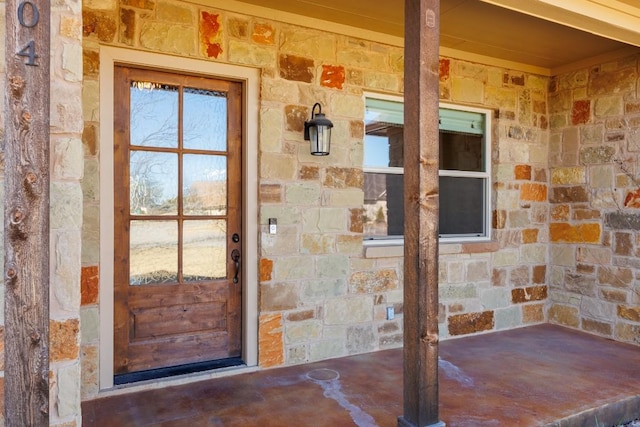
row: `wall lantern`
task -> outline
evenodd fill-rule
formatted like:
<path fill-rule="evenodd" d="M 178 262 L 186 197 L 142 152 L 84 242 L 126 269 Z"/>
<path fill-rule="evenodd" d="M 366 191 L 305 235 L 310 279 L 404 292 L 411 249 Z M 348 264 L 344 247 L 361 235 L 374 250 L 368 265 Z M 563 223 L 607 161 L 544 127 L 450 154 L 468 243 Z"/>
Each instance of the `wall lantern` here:
<path fill-rule="evenodd" d="M 304 139 L 310 141 L 310 149 L 311 155 L 322 156 L 329 155 L 330 149 L 331 129 L 333 125 L 331 121 L 327 119 L 321 111 L 321 106 L 319 103 L 315 103 L 312 109 L 312 113 L 311 120 L 304 122 Z M 315 112 L 317 106 L 319 112 L 315 113 Z"/>

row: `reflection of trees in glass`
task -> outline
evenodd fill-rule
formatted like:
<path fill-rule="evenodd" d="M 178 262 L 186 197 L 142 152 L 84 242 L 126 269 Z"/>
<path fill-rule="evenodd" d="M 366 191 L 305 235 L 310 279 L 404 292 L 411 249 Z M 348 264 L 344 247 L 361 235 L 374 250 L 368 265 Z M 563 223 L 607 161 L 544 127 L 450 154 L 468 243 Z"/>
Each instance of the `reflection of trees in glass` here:
<path fill-rule="evenodd" d="M 178 139 L 178 88 L 174 86 L 155 84 L 149 89 L 139 88 L 139 84 L 144 82 L 132 82 L 130 93 L 130 109 L 131 145 L 151 147 L 177 147 Z"/>
<path fill-rule="evenodd" d="M 130 211 L 135 214 L 157 214 L 176 213 L 177 183 L 176 177 L 177 161 L 177 155 L 172 153 L 160 153 L 145 151 L 132 151 L 130 162 Z"/>

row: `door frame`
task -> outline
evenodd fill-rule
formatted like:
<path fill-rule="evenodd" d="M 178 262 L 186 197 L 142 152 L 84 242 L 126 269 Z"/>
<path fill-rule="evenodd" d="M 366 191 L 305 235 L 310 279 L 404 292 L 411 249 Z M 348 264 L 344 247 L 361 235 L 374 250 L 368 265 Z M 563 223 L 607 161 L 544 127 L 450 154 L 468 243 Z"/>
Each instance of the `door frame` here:
<path fill-rule="evenodd" d="M 113 120 L 114 90 L 114 67 L 116 63 L 134 66 L 149 67 L 165 71 L 181 73 L 193 73 L 237 81 L 243 84 L 243 108 L 242 175 L 243 183 L 242 196 L 243 240 L 242 245 L 246 260 L 258 260 L 258 177 L 259 69 L 201 60 L 100 45 L 99 104 L 100 140 L 99 147 L 100 208 L 99 317 L 99 391 L 113 389 L 114 327 L 114 280 L 113 276 L 114 224 L 113 146 L 114 140 Z M 256 367 L 258 363 L 258 268 L 257 262 L 242 262 L 242 357 L 245 362 L 244 367 Z M 97 106 L 84 105 L 85 112 Z M 171 380 L 166 378 L 156 381 L 165 383 Z M 94 110 L 89 112 L 89 117 L 95 114 Z M 243 369 L 237 367 L 234 372 Z"/>

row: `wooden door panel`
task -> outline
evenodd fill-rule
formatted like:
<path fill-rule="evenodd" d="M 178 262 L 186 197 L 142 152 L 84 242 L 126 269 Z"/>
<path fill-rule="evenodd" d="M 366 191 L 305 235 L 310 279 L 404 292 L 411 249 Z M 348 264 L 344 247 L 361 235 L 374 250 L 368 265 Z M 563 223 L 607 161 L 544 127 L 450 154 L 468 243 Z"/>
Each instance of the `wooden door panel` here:
<path fill-rule="evenodd" d="M 115 240 L 114 245 L 114 371 L 117 375 L 241 356 L 241 329 L 242 281 L 231 252 L 242 254 L 242 239 L 231 238 L 242 233 L 241 205 L 242 85 L 237 82 L 120 66 L 115 67 L 114 213 Z M 217 168 L 209 177 L 198 171 L 211 170 L 212 166 Z M 188 106 L 188 118 L 182 111 Z"/>

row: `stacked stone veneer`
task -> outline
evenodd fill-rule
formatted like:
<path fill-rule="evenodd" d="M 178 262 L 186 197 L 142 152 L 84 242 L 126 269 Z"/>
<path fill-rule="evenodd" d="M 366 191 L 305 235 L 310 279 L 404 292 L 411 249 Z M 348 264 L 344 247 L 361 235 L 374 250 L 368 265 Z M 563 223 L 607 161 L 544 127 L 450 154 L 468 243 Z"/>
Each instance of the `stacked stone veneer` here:
<path fill-rule="evenodd" d="M 402 345 L 403 257 L 365 257 L 362 243 L 364 91 L 403 94 L 403 48 L 178 2 L 125 0 L 118 2 L 85 2 L 83 11 L 84 59 L 85 170 L 83 184 L 85 203 L 83 238 L 82 316 L 83 396 L 88 398 L 97 392 L 98 346 L 98 192 L 98 71 L 99 43 L 261 68 L 259 165 L 260 247 L 259 260 L 259 363 L 262 367 L 301 363 Z M 547 295 L 548 182 L 547 165 L 548 138 L 547 97 L 548 78 L 445 58 L 441 59 L 441 100 L 491 109 L 494 116 L 492 158 L 493 165 L 495 241 L 490 243 L 441 245 L 440 282 L 442 336 L 452 336 L 509 328 L 545 321 L 544 306 Z M 303 124 L 317 101 L 334 124 L 331 156 L 313 158 L 303 137 Z M 266 224 L 269 217 L 278 218 L 278 234 L 268 235 Z M 386 320 L 387 306 L 395 306 L 396 319 Z"/>
<path fill-rule="evenodd" d="M 99 45 L 104 44 L 259 68 L 261 72 L 259 138 L 259 201 L 261 230 L 258 259 L 259 287 L 259 365 L 265 367 L 293 364 L 400 346 L 402 342 L 403 258 L 395 256 L 367 256 L 362 243 L 364 92 L 403 94 L 403 50 L 399 47 L 179 2 L 146 0 L 96 1 L 83 2 L 84 81 L 83 90 L 84 135 L 84 225 L 82 233 L 82 394 L 85 399 L 97 394 L 99 330 L 98 318 L 99 258 L 99 140 L 99 119 Z M 545 322 L 548 312 L 550 320 L 631 341 L 639 326 L 633 257 L 640 243 L 632 226 L 634 208 L 622 206 L 626 196 L 618 193 L 616 206 L 609 202 L 615 186 L 636 191 L 633 145 L 626 144 L 635 137 L 631 118 L 640 108 L 628 78 L 635 83 L 635 60 L 551 79 L 528 73 L 446 58 L 440 60 L 440 97 L 443 101 L 486 108 L 493 112 L 492 163 L 493 240 L 488 243 L 440 244 L 440 331 L 444 338 Z M 314 158 L 302 137 L 303 125 L 316 101 L 334 124 L 331 156 Z M 278 234 L 268 235 L 266 223 L 269 218 L 278 218 Z M 396 319 L 386 320 L 386 307 L 395 306 Z M 621 172 L 616 159 L 632 172 Z"/>
<path fill-rule="evenodd" d="M 549 320 L 627 342 L 640 343 L 640 241 L 640 179 L 639 157 L 640 149 L 640 99 L 638 93 L 639 76 L 638 71 L 640 57 L 636 55 L 583 70 L 558 76 L 551 81 L 549 99 L 551 134 L 549 163 L 551 184 L 549 198 L 551 209 L 549 226 L 551 262 L 549 297 Z"/>
<path fill-rule="evenodd" d="M 82 214 L 83 204 L 80 182 L 83 172 L 83 147 L 81 137 L 83 129 L 82 100 L 82 60 L 81 11 L 77 3 L 62 0 L 51 6 L 51 76 L 50 91 L 51 101 L 50 124 L 51 143 L 50 150 L 51 160 L 50 257 L 50 346 L 49 350 L 50 370 L 50 425 L 70 427 L 81 425 L 80 391 L 81 387 L 80 348 L 80 265 Z M 5 83 L 5 29 L 3 24 L 0 29 L 0 79 Z M 4 327 L 0 326 L 0 385 L 4 376 Z M 4 425 L 4 386 L 0 390 L 0 425 Z M 4 107 L 0 112 L 0 139 L 5 139 L 4 122 L 6 113 Z M 0 0 L 0 21 L 5 23 L 5 2 Z M 4 324 L 3 311 L 0 307 L 0 325 Z M 0 290 L 0 300 L 4 301 L 4 286 Z"/>

